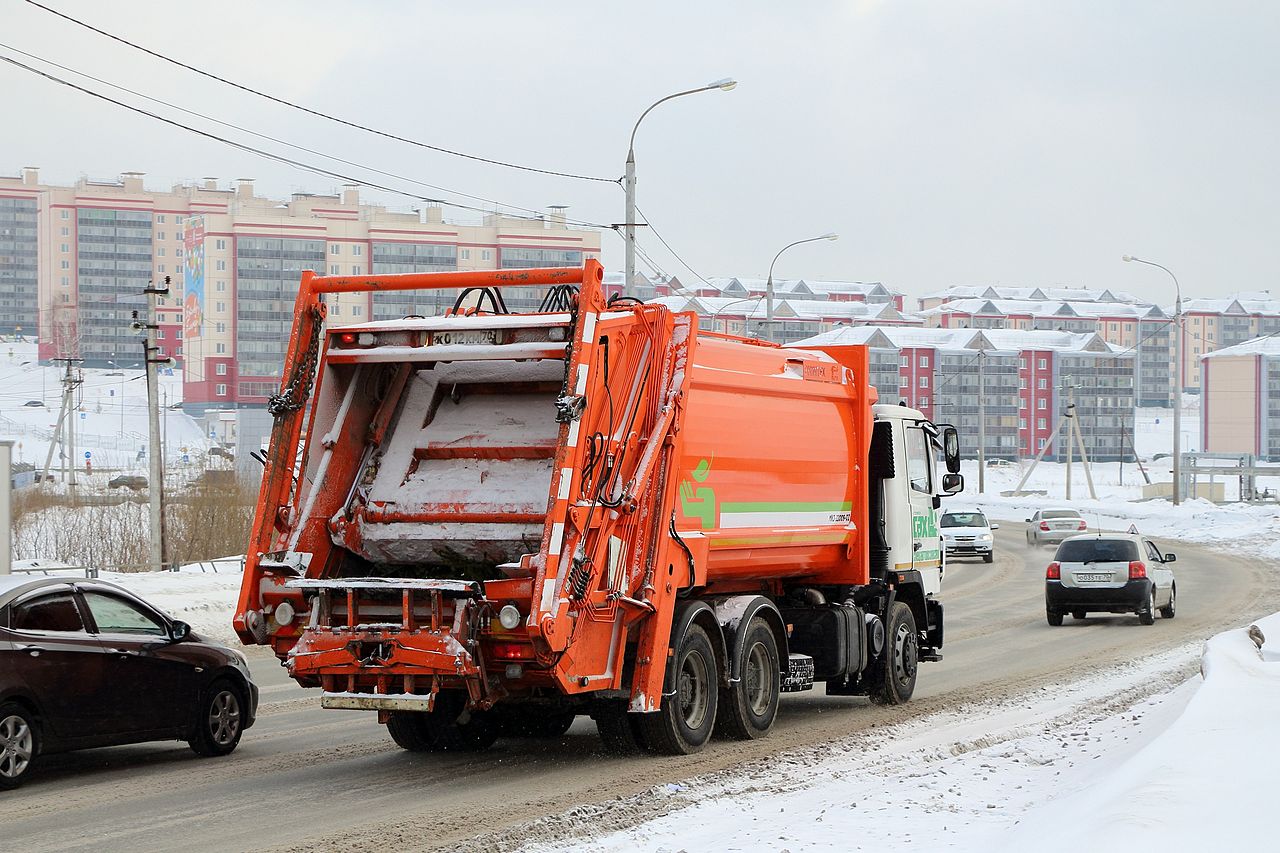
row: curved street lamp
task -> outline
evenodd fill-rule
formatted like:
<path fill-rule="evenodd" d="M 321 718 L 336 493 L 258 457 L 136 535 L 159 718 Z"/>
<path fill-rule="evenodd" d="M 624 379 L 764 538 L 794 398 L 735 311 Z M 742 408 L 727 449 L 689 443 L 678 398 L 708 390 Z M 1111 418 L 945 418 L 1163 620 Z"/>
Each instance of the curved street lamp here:
<path fill-rule="evenodd" d="M 1176 299 L 1174 317 L 1175 339 L 1175 366 L 1173 378 L 1174 392 L 1173 488 L 1172 501 L 1174 506 L 1181 504 L 1181 419 L 1183 380 L 1183 350 L 1182 303 L 1179 283 L 1175 274 L 1166 267 L 1158 263 L 1129 255 L 1123 255 L 1123 262 L 1135 262 L 1159 268 L 1169 275 L 1174 282 Z"/>
<path fill-rule="evenodd" d="M 671 94 L 656 101 L 641 114 L 634 127 L 630 137 L 624 182 L 626 205 L 624 222 L 626 251 L 624 294 L 630 296 L 634 295 L 632 282 L 635 272 L 635 227 L 636 221 L 634 140 L 640 124 L 651 111 L 661 104 L 678 97 L 714 90 L 730 91 L 736 87 L 737 81 L 731 78 L 724 78 L 703 86 Z"/>
<path fill-rule="evenodd" d="M 766 287 L 766 322 L 768 326 L 767 338 L 772 341 L 772 325 L 774 318 L 774 300 L 773 269 L 779 257 L 789 249 L 795 246 L 806 243 L 825 240 L 832 241 L 838 239 L 838 234 L 831 232 L 819 236 L 795 241 L 783 247 L 774 257 L 770 265 Z"/>

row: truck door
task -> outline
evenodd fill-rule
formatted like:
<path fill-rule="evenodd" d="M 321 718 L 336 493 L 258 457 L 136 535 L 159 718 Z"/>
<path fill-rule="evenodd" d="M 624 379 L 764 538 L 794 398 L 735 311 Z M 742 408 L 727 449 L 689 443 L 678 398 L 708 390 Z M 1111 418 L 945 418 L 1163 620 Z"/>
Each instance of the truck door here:
<path fill-rule="evenodd" d="M 907 472 L 908 498 L 911 513 L 912 561 L 913 568 L 920 572 L 926 594 L 940 591 L 942 559 L 935 504 L 935 468 L 931 437 L 919 426 L 905 425 L 905 460 Z"/>

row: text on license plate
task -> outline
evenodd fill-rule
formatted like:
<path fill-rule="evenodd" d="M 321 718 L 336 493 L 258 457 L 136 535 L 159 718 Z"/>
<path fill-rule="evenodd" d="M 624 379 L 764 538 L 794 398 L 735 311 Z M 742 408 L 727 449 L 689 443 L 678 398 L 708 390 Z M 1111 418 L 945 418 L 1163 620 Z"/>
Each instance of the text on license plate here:
<path fill-rule="evenodd" d="M 432 334 L 432 345 L 489 345 L 497 343 L 497 330 L 456 330 L 454 331 L 437 331 Z"/>
<path fill-rule="evenodd" d="M 1075 579 L 1079 582 L 1103 582 L 1112 580 L 1112 574 L 1108 573 L 1075 573 Z"/>

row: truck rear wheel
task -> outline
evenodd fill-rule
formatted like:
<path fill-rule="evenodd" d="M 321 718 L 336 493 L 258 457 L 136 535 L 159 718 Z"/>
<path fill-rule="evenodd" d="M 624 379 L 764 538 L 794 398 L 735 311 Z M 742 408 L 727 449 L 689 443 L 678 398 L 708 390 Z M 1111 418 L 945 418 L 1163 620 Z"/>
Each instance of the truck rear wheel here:
<path fill-rule="evenodd" d="M 895 601 L 889 609 L 886 627 L 886 646 L 881 664 L 882 670 L 869 696 L 875 704 L 894 705 L 906 703 L 913 694 L 917 676 L 918 660 L 918 642 L 916 624 L 910 608 L 902 601 Z"/>
<path fill-rule="evenodd" d="M 432 751 L 435 747 L 434 739 L 427 725 L 427 713 L 410 711 L 397 711 L 391 713 L 386 724 L 389 734 L 397 745 L 406 750 L 414 752 Z"/>
<path fill-rule="evenodd" d="M 640 715 L 640 727 L 649 748 L 659 753 L 673 755 L 691 754 L 700 750 L 710 738 L 716 720 L 719 694 L 716 655 L 710 639 L 702 626 L 691 623 L 672 645 L 675 652 L 664 684 L 662 705 L 659 711 Z"/>
<path fill-rule="evenodd" d="M 514 708 L 499 716 L 497 720 L 499 733 L 503 736 L 530 738 L 556 738 L 565 735 L 576 718 L 575 711 L 556 710 L 546 708 L 532 707 L 530 708 Z"/>
<path fill-rule="evenodd" d="M 646 750 L 643 734 L 640 730 L 640 715 L 628 713 L 626 701 L 610 700 L 598 700 L 592 707 L 591 716 L 595 720 L 605 753 L 614 756 L 635 756 Z"/>
<path fill-rule="evenodd" d="M 781 676 L 777 643 L 773 632 L 763 618 L 755 617 L 748 623 L 737 666 L 738 680 L 720 690 L 717 730 L 722 735 L 738 739 L 756 739 L 768 734 L 776 718 L 780 696 Z"/>

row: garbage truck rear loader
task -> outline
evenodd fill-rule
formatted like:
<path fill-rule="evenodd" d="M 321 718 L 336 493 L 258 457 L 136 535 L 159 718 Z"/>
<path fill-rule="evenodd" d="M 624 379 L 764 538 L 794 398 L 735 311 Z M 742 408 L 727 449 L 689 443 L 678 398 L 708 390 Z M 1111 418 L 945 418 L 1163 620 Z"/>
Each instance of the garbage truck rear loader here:
<path fill-rule="evenodd" d="M 270 644 L 302 685 L 320 687 L 324 707 L 376 711 L 397 743 L 410 750 L 484 749 L 500 736 L 559 735 L 580 715 L 591 715 L 610 752 L 688 753 L 702 748 L 714 733 L 737 738 L 763 737 L 773 725 L 781 694 L 825 682 L 827 693 L 868 695 L 877 702 L 904 703 L 913 694 L 919 661 L 939 660 L 943 638 L 942 551 L 936 521 L 940 497 L 961 489 L 955 432 L 906 407 L 877 404 L 864 347 L 801 349 L 699 331 L 696 315 L 626 299 L 605 303 L 600 264 L 589 260 L 583 268 L 362 276 L 303 275 L 281 391 L 269 403 L 275 422 L 234 626 L 244 642 Z M 463 289 L 449 315 L 326 328 L 324 294 L 434 288 Z M 539 313 L 508 313 L 502 294 L 512 288 L 546 291 Z"/>

